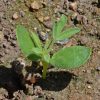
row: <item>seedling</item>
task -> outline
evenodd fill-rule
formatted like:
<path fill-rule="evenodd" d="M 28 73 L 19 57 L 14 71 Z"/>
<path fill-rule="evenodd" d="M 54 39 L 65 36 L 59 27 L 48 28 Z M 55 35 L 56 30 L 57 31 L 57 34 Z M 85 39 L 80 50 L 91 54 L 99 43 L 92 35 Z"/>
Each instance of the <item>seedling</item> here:
<path fill-rule="evenodd" d="M 28 32 L 26 28 L 24 26 L 20 25 L 17 26 L 16 33 L 17 39 L 19 43 L 19 45 L 24 55 L 29 59 L 33 61 L 41 61 L 43 66 L 43 71 L 42 75 L 44 80 L 46 77 L 47 69 L 49 65 L 56 66 L 54 67 L 60 68 L 71 69 L 76 68 L 84 64 L 89 58 L 91 53 L 91 49 L 87 47 L 83 46 L 78 46 L 64 47 L 59 50 L 53 54 L 51 55 L 50 53 L 52 50 L 54 43 L 60 41 L 60 42 L 68 39 L 74 35 L 75 34 L 79 32 L 80 32 L 80 28 L 74 27 L 75 28 L 64 29 L 64 27 L 67 22 L 67 17 L 64 15 L 62 15 L 59 21 L 55 22 L 53 26 L 51 37 L 45 41 L 45 44 L 43 44 L 36 33 L 32 32 Z"/>

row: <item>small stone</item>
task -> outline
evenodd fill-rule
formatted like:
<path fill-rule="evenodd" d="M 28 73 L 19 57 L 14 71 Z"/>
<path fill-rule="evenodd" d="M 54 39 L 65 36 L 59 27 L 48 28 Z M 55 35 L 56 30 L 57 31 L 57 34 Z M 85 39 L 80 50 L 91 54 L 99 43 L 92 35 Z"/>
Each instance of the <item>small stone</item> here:
<path fill-rule="evenodd" d="M 77 15 L 76 21 L 77 20 L 80 24 L 82 22 L 83 16 L 81 15 Z"/>
<path fill-rule="evenodd" d="M 51 17 L 48 16 L 44 17 L 44 21 L 50 20 L 50 18 Z"/>
<path fill-rule="evenodd" d="M 17 13 L 18 12 L 15 12 L 12 17 L 14 20 L 17 20 L 19 17 Z"/>
<path fill-rule="evenodd" d="M 63 45 L 67 44 L 69 40 L 67 39 L 63 40 L 61 40 L 60 42 L 60 40 L 56 42 L 56 44 Z"/>
<path fill-rule="evenodd" d="M 73 20 L 77 17 L 78 14 L 75 12 L 71 17 L 72 21 Z"/>
<path fill-rule="evenodd" d="M 71 4 L 70 2 L 69 8 L 74 11 L 78 10 L 77 9 L 77 2 L 72 2 Z"/>
<path fill-rule="evenodd" d="M 25 16 L 25 12 L 24 11 L 20 11 L 20 16 L 23 17 Z"/>
<path fill-rule="evenodd" d="M 51 20 L 46 20 L 48 21 L 44 21 L 43 23 L 46 28 L 51 29 L 52 29 L 52 24 Z"/>
<path fill-rule="evenodd" d="M 86 87 L 89 89 L 93 88 L 89 85 Z"/>
<path fill-rule="evenodd" d="M 43 95 L 43 91 L 41 87 L 39 86 L 35 86 L 34 89 L 34 93 L 35 95 L 40 97 L 41 96 Z"/>
<path fill-rule="evenodd" d="M 84 25 L 87 25 L 88 21 L 86 17 L 87 16 L 83 16 L 82 21 Z"/>
<path fill-rule="evenodd" d="M 87 84 L 92 84 L 93 82 L 89 80 L 88 79 Z"/>
<path fill-rule="evenodd" d="M 43 22 L 44 21 L 42 16 L 37 19 L 41 22 Z"/>
<path fill-rule="evenodd" d="M 32 85 L 28 85 L 28 93 L 29 95 L 33 95 L 33 91 L 34 93 L 33 89 L 33 85 L 31 84 Z"/>
<path fill-rule="evenodd" d="M 46 95 L 46 100 L 54 100 L 53 95 L 54 94 L 50 94 Z"/>
<path fill-rule="evenodd" d="M 41 33 L 38 29 L 37 31 L 37 35 L 38 34 L 40 39 L 43 41 L 46 41 L 44 40 L 48 39 L 48 33 L 42 32 Z"/>
<path fill-rule="evenodd" d="M 31 3 L 31 8 L 34 10 L 38 10 L 42 7 L 40 5 L 37 1 L 33 1 L 35 2 Z"/>
<path fill-rule="evenodd" d="M 86 70 L 83 70 L 84 73 L 86 73 Z"/>
<path fill-rule="evenodd" d="M 5 54 L 8 54 L 10 52 L 8 51 L 10 50 L 6 49 L 4 50 Z"/>
<path fill-rule="evenodd" d="M 0 31 L 0 42 L 2 42 L 3 38 L 4 38 L 3 33 L 4 32 Z"/>
<path fill-rule="evenodd" d="M 100 66 L 96 67 L 96 70 L 99 71 L 100 71 Z"/>
<path fill-rule="evenodd" d="M 98 51 L 98 55 L 100 55 L 100 51 Z"/>

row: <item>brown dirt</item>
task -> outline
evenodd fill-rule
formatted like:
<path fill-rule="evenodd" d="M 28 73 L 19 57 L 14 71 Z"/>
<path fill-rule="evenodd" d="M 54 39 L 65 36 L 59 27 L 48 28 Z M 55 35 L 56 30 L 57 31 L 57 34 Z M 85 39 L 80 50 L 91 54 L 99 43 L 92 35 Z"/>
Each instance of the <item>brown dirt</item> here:
<path fill-rule="evenodd" d="M 68 7 L 69 3 L 65 3 L 63 2 L 68 0 L 35 0 L 36 1 L 39 1 L 40 5 L 42 1 L 44 1 L 44 3 L 42 3 L 43 7 L 36 11 L 34 11 L 30 8 L 30 4 L 33 0 L 0 0 L 0 100 L 100 100 L 100 5 L 98 4 L 98 0 L 76 0 L 78 5 L 77 11 L 73 11 Z M 60 17 L 62 13 L 63 13 L 68 16 L 69 20 L 67 25 L 72 26 L 76 25 L 82 29 L 80 33 L 80 34 L 75 35 L 72 39 L 71 38 L 72 44 L 83 45 L 87 46 L 92 48 L 92 52 L 91 59 L 82 67 L 78 69 L 68 71 L 54 68 L 49 69 L 48 71 L 47 78 L 46 80 L 42 80 L 40 76 L 39 77 L 38 81 L 33 85 L 28 85 L 28 88 L 30 93 L 29 95 L 25 88 L 26 82 L 25 84 L 26 80 L 24 80 L 23 76 L 19 75 L 13 68 L 15 65 L 12 64 L 12 62 L 16 62 L 16 66 L 20 64 L 15 61 L 18 57 L 26 61 L 26 65 L 30 67 L 30 63 L 29 61 L 24 59 L 17 44 L 15 33 L 15 28 L 18 23 L 22 24 L 27 27 L 33 30 L 36 28 L 40 29 L 38 30 L 44 32 L 51 30 L 52 24 L 52 20 L 58 18 L 56 17 Z M 32 69 L 28 68 L 25 73 L 32 71 L 37 74 L 39 72 L 41 75 L 41 69 L 37 72 L 32 66 Z M 79 14 L 77 18 L 78 19 L 73 20 L 69 19 L 72 18 L 73 19 L 72 15 L 76 13 L 77 13 Z M 12 17 L 14 13 L 18 13 L 18 19 L 12 19 Z M 47 16 L 51 17 L 49 21 L 43 20 L 43 17 L 45 20 Z M 69 0 L 69 2 L 76 1 L 74 0 Z M 21 80 L 21 79 L 25 81 L 23 82 Z"/>

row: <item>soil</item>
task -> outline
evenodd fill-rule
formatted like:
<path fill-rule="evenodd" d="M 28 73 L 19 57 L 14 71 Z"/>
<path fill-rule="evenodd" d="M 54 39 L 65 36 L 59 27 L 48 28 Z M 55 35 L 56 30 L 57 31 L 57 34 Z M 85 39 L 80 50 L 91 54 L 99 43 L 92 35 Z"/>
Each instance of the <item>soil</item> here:
<path fill-rule="evenodd" d="M 100 4 L 99 0 L 0 0 L 0 100 L 100 100 Z M 22 24 L 28 28 L 34 31 L 37 29 L 41 32 L 45 33 L 51 31 L 53 19 L 55 19 L 55 20 L 61 16 L 61 14 L 65 14 L 68 18 L 68 26 L 77 26 L 81 28 L 81 30 L 80 34 L 75 35 L 71 40 L 70 46 L 71 45 L 83 45 L 92 48 L 92 53 L 91 58 L 86 64 L 81 67 L 77 69 L 71 70 L 67 70 L 63 69 L 63 70 L 55 68 L 50 68 L 48 71 L 46 80 L 41 79 L 41 68 L 37 70 L 35 67 L 38 64 L 31 64 L 31 62 L 26 59 L 25 59 L 18 46 L 16 39 L 15 31 L 17 23 L 18 24 Z M 30 6 L 32 2 L 34 2 L 35 1 L 39 3 L 38 7 L 37 8 L 39 9 L 32 9 Z M 77 2 L 77 8 L 71 8 L 70 5 L 73 2 Z M 24 75 L 28 74 L 28 76 L 26 80 Z M 35 76 L 32 77 L 33 72 Z M 23 68 L 27 65 L 26 69 Z M 76 16 L 77 13 L 77 18 Z M 30 76 L 31 73 L 31 78 Z"/>

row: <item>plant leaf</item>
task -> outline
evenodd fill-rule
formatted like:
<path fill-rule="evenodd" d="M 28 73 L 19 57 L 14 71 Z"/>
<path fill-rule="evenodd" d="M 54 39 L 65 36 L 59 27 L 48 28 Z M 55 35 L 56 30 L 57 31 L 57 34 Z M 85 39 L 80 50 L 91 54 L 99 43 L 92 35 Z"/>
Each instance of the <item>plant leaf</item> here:
<path fill-rule="evenodd" d="M 20 47 L 23 53 L 23 54 L 27 56 L 31 51 L 34 46 L 34 45 L 30 37 L 28 30 L 23 26 L 22 25 L 18 25 L 16 29 L 16 36 Z"/>
<path fill-rule="evenodd" d="M 67 38 L 67 39 L 74 35 L 75 34 L 79 32 L 80 32 L 80 28 L 76 28 L 78 27 L 74 28 L 70 28 L 62 32 L 60 36 L 57 36 L 59 37 L 55 40 L 63 40 Z"/>
<path fill-rule="evenodd" d="M 33 61 L 36 61 L 42 58 L 42 49 L 38 48 L 33 48 L 31 52 L 27 57 L 29 59 Z"/>
<path fill-rule="evenodd" d="M 75 68 L 80 66 L 84 64 L 89 58 L 91 53 L 91 49 L 83 46 L 71 46 L 73 47 L 64 48 L 60 50 L 52 56 L 51 61 L 50 59 L 50 64 L 51 64 L 56 67 L 61 68 L 70 68 L 68 69 L 73 68 Z"/>
<path fill-rule="evenodd" d="M 50 45 L 51 41 L 50 39 L 47 39 L 44 46 L 44 49 L 48 49 L 49 45 Z"/>
<path fill-rule="evenodd" d="M 42 48 L 41 42 L 37 34 L 36 34 L 32 32 L 31 33 L 31 38 L 35 46 L 35 47 Z"/>
<path fill-rule="evenodd" d="M 44 50 L 42 58 L 43 61 L 49 64 L 50 59 L 50 55 L 49 55 L 48 51 Z"/>
<path fill-rule="evenodd" d="M 42 59 L 44 59 L 42 60 L 49 64 L 50 59 L 50 55 L 48 54 L 44 54 Z"/>
<path fill-rule="evenodd" d="M 60 33 L 61 35 L 61 32 L 63 29 L 67 21 L 67 17 L 64 15 L 62 15 L 59 21 L 54 23 L 53 30 L 53 37 L 55 41 L 56 39 L 59 35 Z"/>

